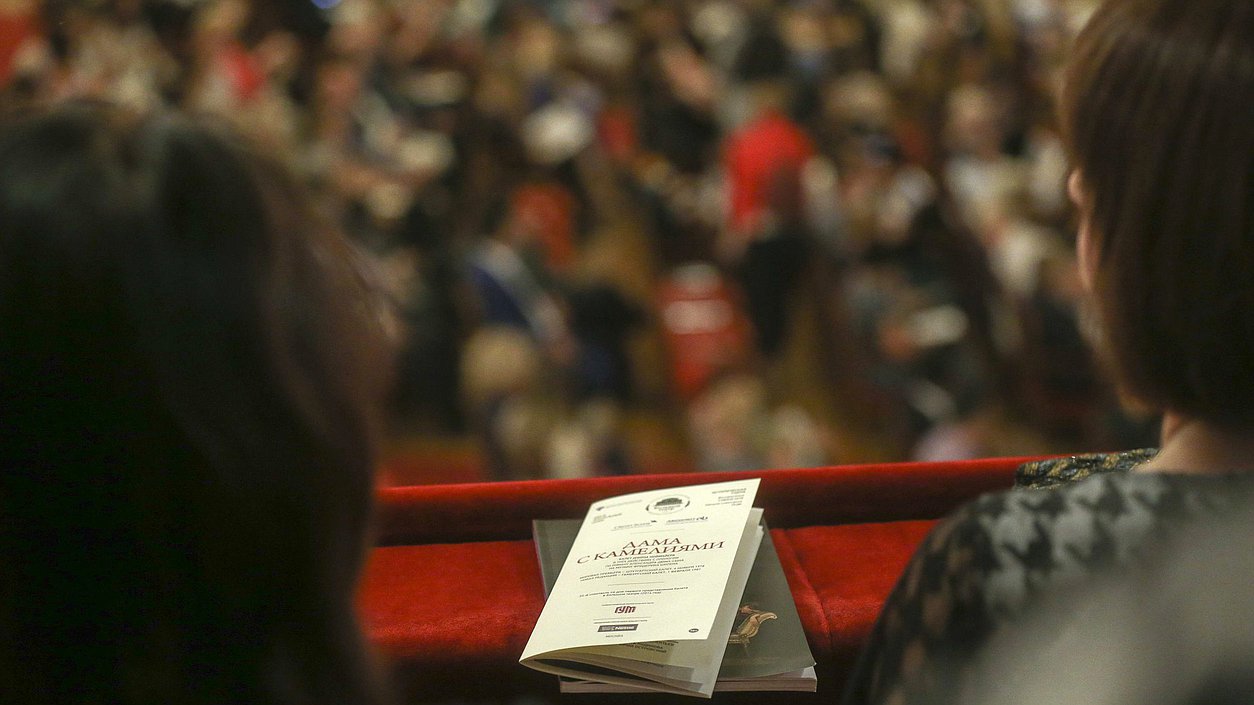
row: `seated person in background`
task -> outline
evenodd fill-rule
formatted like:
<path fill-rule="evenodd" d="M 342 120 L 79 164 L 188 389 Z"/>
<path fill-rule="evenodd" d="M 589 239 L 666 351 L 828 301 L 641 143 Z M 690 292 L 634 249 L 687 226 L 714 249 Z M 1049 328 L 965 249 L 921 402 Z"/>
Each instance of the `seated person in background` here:
<path fill-rule="evenodd" d="M 368 541 L 376 409 L 385 386 L 381 313 L 345 240 L 319 220 L 284 170 L 224 133 L 173 115 L 136 116 L 101 104 L 70 104 L 46 113 L 11 117 L 0 124 L 0 703 L 378 704 L 383 698 L 354 612 L 354 589 Z"/>
<path fill-rule="evenodd" d="M 1128 567 L 1159 550 L 1155 542 L 1189 521 L 1217 515 L 1250 502 L 1254 465 L 1254 97 L 1254 4 L 1245 0 L 1110 0 L 1094 16 L 1078 40 L 1062 97 L 1061 118 L 1075 167 L 1069 188 L 1081 214 L 1078 250 L 1085 285 L 1094 297 L 1111 365 L 1125 391 L 1163 414 L 1160 453 L 1128 473 L 1103 473 L 1048 489 L 1014 491 L 981 497 L 938 525 L 914 556 L 885 605 L 846 692 L 845 703 L 958 703 L 970 674 L 965 666 L 993 632 L 1031 609 L 1037 599 L 1109 567 Z"/>

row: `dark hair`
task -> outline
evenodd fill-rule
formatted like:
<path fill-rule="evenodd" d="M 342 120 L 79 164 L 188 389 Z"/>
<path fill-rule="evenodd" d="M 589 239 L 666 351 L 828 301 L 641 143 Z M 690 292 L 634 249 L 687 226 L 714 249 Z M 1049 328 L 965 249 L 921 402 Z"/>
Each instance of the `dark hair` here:
<path fill-rule="evenodd" d="M 1116 0 L 1103 5 L 1078 38 L 1061 105 L 1064 131 L 1089 199 L 1089 224 L 1100 248 L 1095 283 L 1114 364 L 1127 389 L 1145 402 L 1220 423 L 1254 422 L 1254 4 L 1246 0 Z"/>
<path fill-rule="evenodd" d="M 786 79 L 790 69 L 790 61 L 788 47 L 771 24 L 769 18 L 756 15 L 753 27 L 743 45 L 737 52 L 731 74 L 739 80 L 748 83 L 767 81 L 777 81 Z"/>
<path fill-rule="evenodd" d="M 375 678 L 352 607 L 373 491 L 374 400 L 381 391 L 379 317 L 346 242 L 319 222 L 301 192 L 276 164 L 258 155 L 229 134 L 174 115 L 133 116 L 105 105 L 77 104 L 7 122 L 0 137 L 0 701 L 31 703 L 375 703 Z"/>

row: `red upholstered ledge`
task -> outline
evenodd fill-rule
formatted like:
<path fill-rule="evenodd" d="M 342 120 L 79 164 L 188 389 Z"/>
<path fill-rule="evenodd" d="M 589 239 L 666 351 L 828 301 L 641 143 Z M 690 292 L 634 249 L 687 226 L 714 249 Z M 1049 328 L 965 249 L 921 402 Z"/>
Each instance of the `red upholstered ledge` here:
<path fill-rule="evenodd" d="M 517 661 L 543 603 L 542 585 L 530 537 L 530 522 L 537 518 L 577 518 L 598 498 L 646 489 L 757 476 L 763 478 L 755 505 L 763 507 L 818 665 L 820 697 L 828 702 L 837 695 L 883 601 L 912 552 L 937 518 L 983 492 L 1007 488 L 1022 457 L 950 463 L 870 465 L 762 472 L 635 476 L 589 479 L 386 488 L 379 492 L 377 547 L 371 553 L 361 587 L 360 609 L 369 636 L 394 674 L 403 702 L 482 701 L 532 694 L 558 699 L 555 678 L 519 666 Z M 612 701 L 675 700 L 671 697 L 584 696 L 562 698 Z M 818 701 L 813 694 L 773 694 L 769 702 Z M 717 699 L 762 702 L 762 694 L 720 694 Z"/>

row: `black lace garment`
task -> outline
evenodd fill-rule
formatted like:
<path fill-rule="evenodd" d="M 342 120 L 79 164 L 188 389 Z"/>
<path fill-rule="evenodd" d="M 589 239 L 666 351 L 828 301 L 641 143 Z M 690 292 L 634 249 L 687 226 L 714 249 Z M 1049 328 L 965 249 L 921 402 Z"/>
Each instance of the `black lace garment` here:
<path fill-rule="evenodd" d="M 938 524 L 916 552 L 888 599 L 845 691 L 844 705 L 928 703 L 959 703 L 971 676 L 965 669 L 978 649 L 996 629 L 1018 617 L 1039 596 L 1080 583 L 1104 567 L 1136 564 L 1154 550 L 1154 546 L 1190 520 L 1225 513 L 1252 485 L 1250 474 L 1210 476 L 1125 472 L 1132 466 L 1154 455 L 1150 450 L 1131 455 L 1089 456 L 1024 466 L 1016 477 L 1017 490 L 983 495 Z"/>

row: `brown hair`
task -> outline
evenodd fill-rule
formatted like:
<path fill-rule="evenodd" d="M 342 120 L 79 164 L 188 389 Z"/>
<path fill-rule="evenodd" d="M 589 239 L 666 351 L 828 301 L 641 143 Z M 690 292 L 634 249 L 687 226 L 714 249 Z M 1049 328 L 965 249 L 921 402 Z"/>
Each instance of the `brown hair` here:
<path fill-rule="evenodd" d="M 1095 287 L 1114 364 L 1127 390 L 1145 402 L 1220 423 L 1254 423 L 1254 3 L 1247 0 L 1111 0 L 1096 13 L 1078 39 L 1061 103 L 1063 130 L 1085 187 L 1089 224 L 1098 247 Z"/>
<path fill-rule="evenodd" d="M 0 130 L 0 701 L 34 703 L 373 703 L 377 692 L 353 606 L 373 488 L 372 430 L 383 382 L 375 356 L 383 352 L 369 293 L 344 240 L 316 219 L 306 198 L 284 171 L 230 134 L 175 115 L 133 116 L 105 106 L 77 104 L 7 122 Z"/>

